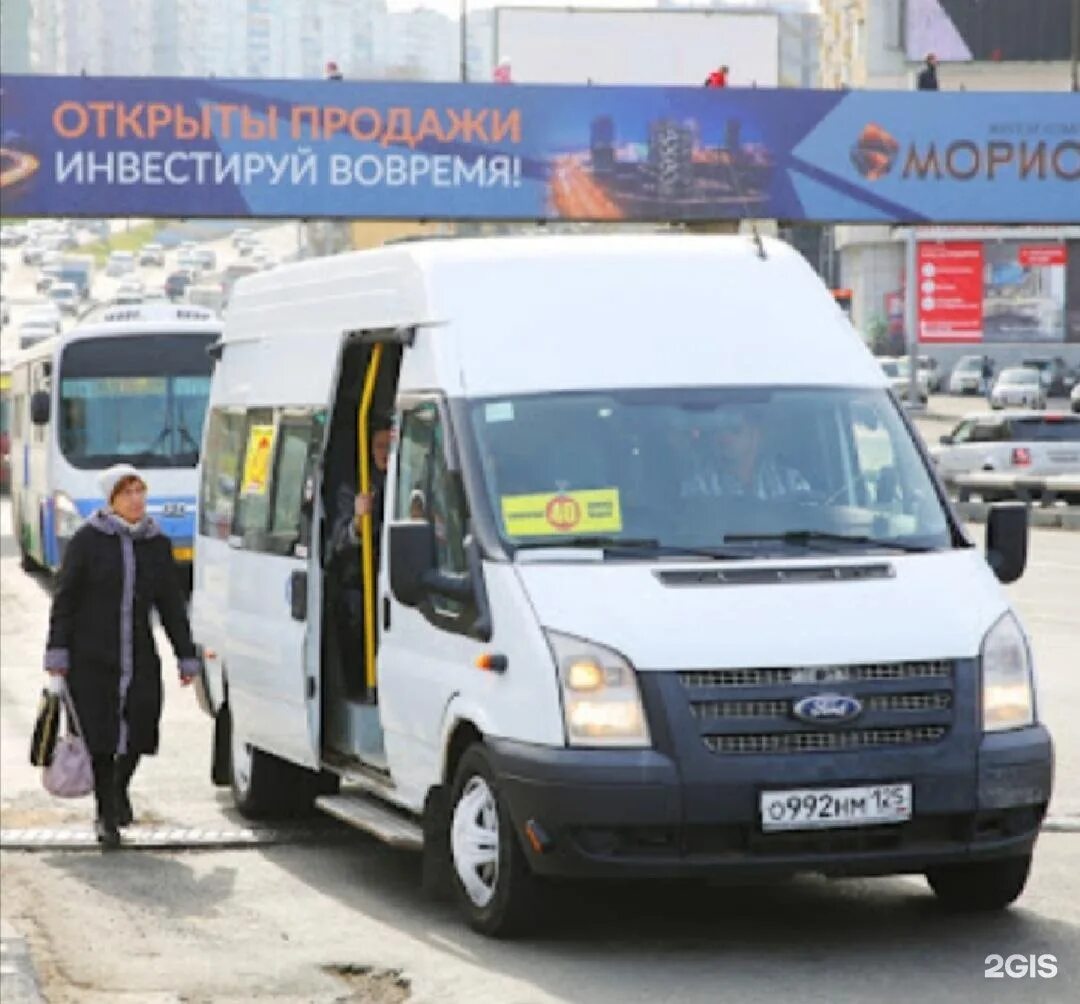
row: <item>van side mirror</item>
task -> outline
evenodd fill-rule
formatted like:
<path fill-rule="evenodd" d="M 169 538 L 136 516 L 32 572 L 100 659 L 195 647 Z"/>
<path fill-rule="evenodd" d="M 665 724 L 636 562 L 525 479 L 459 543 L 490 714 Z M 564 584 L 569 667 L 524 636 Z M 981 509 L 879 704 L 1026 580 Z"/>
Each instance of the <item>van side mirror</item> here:
<path fill-rule="evenodd" d="M 1026 566 L 1028 543 L 1028 509 L 1024 502 L 1006 502 L 990 505 L 987 519 L 986 542 L 987 560 L 998 579 L 1005 584 L 1018 580 L 1022 575 Z"/>
<path fill-rule="evenodd" d="M 389 529 L 389 563 L 391 591 L 397 600 L 406 606 L 415 607 L 421 603 L 427 591 L 424 584 L 425 576 L 436 568 L 434 527 L 424 519 L 390 523 Z"/>
<path fill-rule="evenodd" d="M 50 394 L 46 391 L 39 390 L 33 393 L 30 400 L 30 413 L 31 421 L 34 425 L 43 426 L 48 424 L 50 416 Z"/>
<path fill-rule="evenodd" d="M 946 434 L 941 436 L 939 442 L 943 445 L 950 445 L 954 442 L 951 434 Z"/>

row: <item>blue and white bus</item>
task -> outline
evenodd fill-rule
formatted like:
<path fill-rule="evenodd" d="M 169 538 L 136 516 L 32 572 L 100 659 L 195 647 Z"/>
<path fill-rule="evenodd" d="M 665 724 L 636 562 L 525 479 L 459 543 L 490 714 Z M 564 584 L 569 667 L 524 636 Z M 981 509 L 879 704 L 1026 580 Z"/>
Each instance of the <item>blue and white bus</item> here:
<path fill-rule="evenodd" d="M 102 504 L 98 479 L 101 471 L 118 462 L 132 463 L 144 473 L 149 487 L 148 509 L 172 540 L 176 560 L 190 569 L 193 546 L 197 464 L 213 363 L 207 349 L 220 337 L 221 324 L 213 313 L 203 308 L 151 302 L 133 306 L 110 307 L 89 316 L 77 327 L 32 347 L 13 359 L 11 379 L 11 470 L 13 522 L 24 569 L 59 569 L 66 544 L 82 521 Z"/>

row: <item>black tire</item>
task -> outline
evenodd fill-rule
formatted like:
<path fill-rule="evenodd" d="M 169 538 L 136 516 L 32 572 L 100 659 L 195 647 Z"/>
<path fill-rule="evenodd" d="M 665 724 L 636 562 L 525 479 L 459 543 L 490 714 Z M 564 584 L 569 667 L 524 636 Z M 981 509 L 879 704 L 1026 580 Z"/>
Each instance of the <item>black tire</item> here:
<path fill-rule="evenodd" d="M 231 720 L 227 706 L 223 704 L 215 716 L 211 755 L 211 780 L 214 785 L 220 787 L 229 787 L 232 781 L 231 768 Z"/>
<path fill-rule="evenodd" d="M 231 711 L 227 706 L 218 714 L 227 716 L 229 722 L 221 727 L 228 730 L 229 744 L 229 763 L 228 780 L 236 807 L 243 816 L 252 820 L 301 816 L 314 812 L 314 798 L 321 794 L 328 794 L 337 790 L 339 779 L 334 775 L 301 767 L 245 743 L 233 733 L 234 725 Z M 242 750 L 244 755 L 236 756 Z"/>
<path fill-rule="evenodd" d="M 978 912 L 998 911 L 1009 907 L 1023 892 L 1030 871 L 1031 854 L 1022 857 L 976 863 L 944 866 L 929 870 L 926 876 L 931 888 L 944 905 L 951 909 L 966 912 Z"/>
<path fill-rule="evenodd" d="M 449 846 L 451 881 L 458 906 L 472 928 L 488 936 L 507 937 L 523 933 L 535 919 L 538 895 L 537 882 L 531 871 L 514 828 L 486 749 L 481 743 L 474 743 L 465 752 L 458 764 L 451 791 L 446 836 Z M 492 835 L 496 853 L 494 866 L 470 867 L 463 858 L 459 861 L 460 844 L 456 843 L 455 828 L 473 815 Z M 472 876 L 468 888 L 462 876 L 463 872 Z M 486 885 L 489 898 L 485 901 L 480 894 Z"/>

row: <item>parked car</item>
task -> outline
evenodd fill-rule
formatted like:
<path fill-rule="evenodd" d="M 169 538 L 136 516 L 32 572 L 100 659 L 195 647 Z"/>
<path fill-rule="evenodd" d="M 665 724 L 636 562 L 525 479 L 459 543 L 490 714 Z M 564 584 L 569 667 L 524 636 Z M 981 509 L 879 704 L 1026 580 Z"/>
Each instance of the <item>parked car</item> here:
<path fill-rule="evenodd" d="M 106 275 L 112 277 L 117 277 L 129 274 L 135 270 L 136 264 L 134 253 L 130 251 L 114 251 L 109 256 L 106 267 Z"/>
<path fill-rule="evenodd" d="M 1060 357 L 1048 358 L 1033 358 L 1021 360 L 1023 367 L 1035 370 L 1039 373 L 1042 386 L 1048 397 L 1057 397 L 1066 395 L 1072 386 L 1071 379 L 1071 374 L 1064 360 Z"/>
<path fill-rule="evenodd" d="M 232 234 L 231 240 L 234 247 L 238 247 L 240 243 L 254 238 L 254 231 L 249 228 L 237 228 Z"/>
<path fill-rule="evenodd" d="M 42 267 L 35 282 L 35 289 L 37 293 L 47 295 L 53 284 L 59 281 L 63 281 L 61 277 L 61 269 L 59 265 L 50 265 Z"/>
<path fill-rule="evenodd" d="M 194 264 L 204 271 L 212 271 L 216 269 L 217 261 L 216 252 L 212 249 L 207 247 L 197 248 L 194 252 Z"/>
<path fill-rule="evenodd" d="M 985 412 L 968 415 L 947 435 L 941 437 L 940 445 L 931 449 L 932 456 L 941 474 L 946 477 L 976 471 L 1016 471 L 1035 474 L 1080 473 L 1080 419 L 1065 412 L 1038 412 L 1017 410 L 1001 413 Z"/>
<path fill-rule="evenodd" d="M 126 281 L 119 284 L 113 301 L 118 304 L 138 304 L 144 302 L 144 288 L 142 282 L 137 281 Z"/>
<path fill-rule="evenodd" d="M 165 292 L 168 297 L 173 300 L 180 299 L 184 294 L 188 286 L 192 284 L 193 278 L 191 272 L 183 269 L 172 272 L 166 279 L 165 284 Z"/>
<path fill-rule="evenodd" d="M 0 325 L 7 325 L 10 321 L 10 309 L 7 298 L 4 294 L 0 294 Z"/>
<path fill-rule="evenodd" d="M 74 283 L 64 282 L 54 282 L 48 292 L 49 299 L 62 313 L 77 314 L 80 302 L 79 290 Z"/>
<path fill-rule="evenodd" d="M 7 226 L 0 229 L 0 247 L 13 247 L 23 245 L 27 240 L 27 233 L 21 227 L 13 226 Z"/>
<path fill-rule="evenodd" d="M 1073 386 L 1070 395 L 1070 407 L 1072 412 L 1076 413 L 1080 413 L 1080 381 Z"/>
<path fill-rule="evenodd" d="M 943 389 L 944 375 L 937 360 L 929 356 L 921 355 L 918 358 L 918 367 L 920 374 L 925 374 L 927 387 L 930 393 L 939 393 Z"/>
<path fill-rule="evenodd" d="M 1026 407 L 1036 409 L 1045 409 L 1047 405 L 1047 391 L 1041 380 L 1039 370 L 1024 367 L 1013 367 L 1002 371 L 995 382 L 990 394 L 990 406 L 995 409 L 1011 407 Z"/>
<path fill-rule="evenodd" d="M 21 253 L 21 257 L 24 264 L 31 265 L 37 265 L 41 263 L 44 249 L 38 242 L 24 244 Z"/>
<path fill-rule="evenodd" d="M 61 330 L 62 324 L 61 314 L 58 307 L 50 301 L 46 300 L 26 312 L 23 316 L 23 323 L 42 323 L 47 325 L 52 329 L 52 333 L 58 334 Z"/>
<path fill-rule="evenodd" d="M 165 263 L 165 251 L 162 245 L 154 243 L 148 243 L 141 248 L 138 257 L 138 264 L 142 266 L 163 267 Z"/>
<path fill-rule="evenodd" d="M 989 389 L 985 374 L 987 369 L 992 376 L 994 368 L 993 361 L 984 355 L 966 355 L 960 359 L 952 371 L 948 385 L 949 393 L 958 395 L 971 394 L 985 395 Z"/>
<path fill-rule="evenodd" d="M 907 357 L 899 358 L 880 358 L 879 362 L 885 375 L 889 378 L 893 391 L 901 401 L 908 401 L 910 397 L 910 365 Z M 928 390 L 926 373 L 920 370 L 916 372 L 917 398 L 919 403 L 926 403 L 928 399 Z"/>
<path fill-rule="evenodd" d="M 42 320 L 27 320 L 20 324 L 18 330 L 18 346 L 20 350 L 28 348 L 39 342 L 56 335 L 58 330 L 50 323 Z"/>

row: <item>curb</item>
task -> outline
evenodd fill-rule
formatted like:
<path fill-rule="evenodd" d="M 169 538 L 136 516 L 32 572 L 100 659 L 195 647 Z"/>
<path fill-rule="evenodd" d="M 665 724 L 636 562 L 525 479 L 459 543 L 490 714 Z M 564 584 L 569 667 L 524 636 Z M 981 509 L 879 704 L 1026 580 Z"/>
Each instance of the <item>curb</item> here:
<path fill-rule="evenodd" d="M 20 936 L 6 919 L 0 918 L 0 998 L 7 1004 L 44 1004 L 44 999 L 41 994 L 26 939 Z"/>
<path fill-rule="evenodd" d="M 1049 816 L 1044 819 L 1042 826 L 1042 830 L 1046 832 L 1069 833 L 1080 833 L 1080 815 L 1066 815 L 1064 816 Z"/>
<path fill-rule="evenodd" d="M 220 828 L 134 827 L 123 831 L 122 849 L 139 850 L 207 850 L 321 842 L 339 839 L 354 831 L 332 824 L 328 825 L 299 827 L 224 829 Z M 0 829 L 0 851 L 52 851 L 71 850 L 101 852 L 94 831 L 88 828 L 40 828 Z"/>

